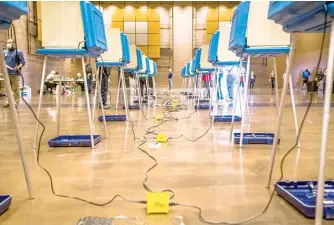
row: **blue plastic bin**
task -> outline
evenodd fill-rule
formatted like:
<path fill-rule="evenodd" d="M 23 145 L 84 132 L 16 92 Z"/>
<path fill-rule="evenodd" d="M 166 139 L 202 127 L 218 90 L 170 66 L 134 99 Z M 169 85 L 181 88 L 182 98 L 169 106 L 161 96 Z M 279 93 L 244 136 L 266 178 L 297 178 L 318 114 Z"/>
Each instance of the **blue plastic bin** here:
<path fill-rule="evenodd" d="M 214 122 L 231 122 L 232 120 L 232 115 L 215 115 L 214 118 Z M 235 116 L 234 119 L 235 122 L 240 122 L 242 118 L 239 116 Z"/>
<path fill-rule="evenodd" d="M 48 143 L 50 147 L 91 147 L 91 142 L 90 135 L 61 135 L 63 136 L 59 136 L 48 141 Z M 94 144 L 96 144 L 101 141 L 101 136 L 99 135 L 94 135 Z"/>
<path fill-rule="evenodd" d="M 274 138 L 274 134 L 272 133 L 244 133 L 243 136 L 243 144 L 265 144 L 272 145 L 273 143 Z M 234 142 L 235 144 L 239 144 L 240 142 L 240 133 L 234 133 Z M 280 143 L 280 139 L 278 139 L 278 144 Z"/>
<path fill-rule="evenodd" d="M 211 109 L 214 107 L 212 105 L 208 104 L 199 104 L 198 106 L 196 105 L 195 104 L 194 109 L 202 110 L 203 109 Z"/>
<path fill-rule="evenodd" d="M 136 104 L 132 105 L 128 105 L 128 109 L 132 110 L 133 109 L 140 109 L 140 105 L 139 104 Z M 125 109 L 125 106 L 123 106 L 123 109 Z"/>
<path fill-rule="evenodd" d="M 0 215 L 2 214 L 10 207 L 12 199 L 12 195 L 7 194 L 5 195 L 0 195 Z"/>
<path fill-rule="evenodd" d="M 105 120 L 108 121 L 126 121 L 126 115 L 105 115 Z M 103 122 L 103 116 L 101 116 L 97 119 L 101 122 Z"/>
<path fill-rule="evenodd" d="M 306 218 L 314 218 L 315 216 L 316 203 L 317 193 L 317 181 L 280 181 L 275 183 L 275 189 L 279 196 L 280 196 L 294 207 L 303 214 Z M 326 219 L 330 219 L 330 220 L 334 219 L 334 181 L 329 181 L 325 181 L 325 189 L 323 205 L 323 218 Z"/>

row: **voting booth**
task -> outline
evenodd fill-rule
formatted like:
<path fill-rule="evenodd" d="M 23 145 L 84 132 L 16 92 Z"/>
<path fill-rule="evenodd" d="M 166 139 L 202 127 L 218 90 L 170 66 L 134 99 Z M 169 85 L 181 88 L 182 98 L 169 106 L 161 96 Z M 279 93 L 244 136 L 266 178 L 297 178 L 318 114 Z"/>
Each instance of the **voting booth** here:
<path fill-rule="evenodd" d="M 98 58 L 103 53 L 108 50 L 103 18 L 102 14 L 94 5 L 87 1 L 73 2 L 56 2 L 41 2 L 42 35 L 42 49 L 35 50 L 37 54 L 44 55 L 44 60 L 41 81 L 40 93 L 37 116 L 39 118 L 41 109 L 43 90 L 48 57 L 55 57 L 60 59 L 60 78 L 58 88 L 58 100 L 57 105 L 58 109 L 57 116 L 57 137 L 50 140 L 49 145 L 53 147 L 91 146 L 93 148 L 101 139 L 101 135 L 94 135 L 94 130 L 92 121 L 90 101 L 88 92 L 87 77 L 85 66 L 85 58 Z M 63 61 L 66 58 L 77 58 L 81 59 L 82 69 L 83 70 L 89 129 L 89 135 L 60 135 L 60 119 L 61 93 L 60 89 L 62 85 L 62 77 L 64 76 Z M 36 148 L 37 139 L 39 127 L 39 122 L 36 126 L 34 149 Z"/>

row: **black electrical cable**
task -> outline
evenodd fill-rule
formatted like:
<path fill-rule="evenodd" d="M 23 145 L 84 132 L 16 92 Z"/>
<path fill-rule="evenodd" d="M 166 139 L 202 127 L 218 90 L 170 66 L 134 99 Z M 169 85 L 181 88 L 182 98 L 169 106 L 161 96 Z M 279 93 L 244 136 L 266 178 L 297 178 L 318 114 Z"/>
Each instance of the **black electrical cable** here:
<path fill-rule="evenodd" d="M 197 209 L 199 212 L 199 219 L 201 222 L 213 225 L 220 225 L 224 224 L 231 225 L 243 224 L 251 221 L 263 215 L 268 209 L 271 203 L 275 193 L 275 190 L 272 190 L 270 197 L 267 204 L 266 204 L 264 208 L 261 212 L 242 221 L 238 222 L 212 222 L 207 220 L 203 218 L 202 214 L 202 210 L 200 207 L 192 205 L 187 204 L 177 203 L 176 202 L 169 204 L 172 206 L 180 206 L 192 208 Z M 311 92 L 310 99 L 309 103 L 308 103 L 306 111 L 301 122 L 295 144 L 286 152 L 281 160 L 280 165 L 280 176 L 278 180 L 279 181 L 281 181 L 284 177 L 284 163 L 286 159 L 290 154 L 298 145 L 298 144 L 303 127 L 308 114 L 312 104 L 313 98 L 313 92 Z M 327 19 L 327 7 L 328 6 L 324 5 L 325 11 L 325 24 L 323 32 L 322 40 L 321 45 L 318 62 L 317 63 L 316 71 L 318 71 L 322 57 L 323 47 L 325 38 Z M 290 50 L 294 51 L 294 48 Z"/>
<path fill-rule="evenodd" d="M 54 189 L 54 185 L 52 177 L 49 171 L 44 167 L 40 164 L 40 155 L 41 141 L 46 128 L 45 129 L 45 125 L 41 122 L 28 102 L 27 103 L 25 99 L 23 96 L 23 90 L 21 90 L 21 98 L 29 109 L 33 115 L 36 121 L 41 125 L 42 129 L 42 131 L 39 137 L 37 151 L 37 163 L 40 168 L 48 175 L 50 181 L 51 189 L 52 193 L 57 197 L 73 199 L 93 205 L 98 206 L 104 206 L 109 204 L 113 202 L 116 198 L 120 198 L 126 201 L 133 203 L 146 204 L 146 201 L 142 200 L 131 200 L 126 198 L 119 194 L 114 195 L 114 197 L 110 200 L 106 202 L 102 203 L 98 203 L 74 196 L 63 195 L 61 194 L 57 194 Z M 12 22 L 12 28 L 13 26 L 15 40 L 16 50 L 16 55 L 17 53 L 17 41 L 15 27 Z M 24 88 L 25 82 L 24 78 L 21 72 L 19 70 L 22 81 L 22 85 Z M 17 60 L 16 63 L 18 63 Z"/>

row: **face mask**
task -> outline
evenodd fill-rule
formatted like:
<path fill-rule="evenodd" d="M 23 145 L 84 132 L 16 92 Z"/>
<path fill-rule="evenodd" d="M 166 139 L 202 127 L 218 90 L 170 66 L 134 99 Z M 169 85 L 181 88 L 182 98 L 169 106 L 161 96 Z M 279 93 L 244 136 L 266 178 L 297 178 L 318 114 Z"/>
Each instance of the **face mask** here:
<path fill-rule="evenodd" d="M 8 43 L 7 46 L 7 47 L 9 50 L 13 48 L 13 45 Z"/>

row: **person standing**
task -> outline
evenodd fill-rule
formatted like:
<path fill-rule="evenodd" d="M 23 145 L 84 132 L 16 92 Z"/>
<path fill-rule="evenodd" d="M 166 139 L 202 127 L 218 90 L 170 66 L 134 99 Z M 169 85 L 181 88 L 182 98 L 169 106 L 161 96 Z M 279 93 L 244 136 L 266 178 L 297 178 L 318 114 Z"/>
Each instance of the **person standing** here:
<path fill-rule="evenodd" d="M 24 57 L 22 51 L 16 48 L 15 44 L 13 39 L 8 39 L 7 44 L 7 50 L 4 50 L 5 59 L 7 70 L 9 77 L 12 91 L 14 96 L 15 106 L 17 108 L 18 108 L 20 101 L 20 82 L 21 70 L 25 63 Z M 8 102 L 4 107 L 9 107 L 9 106 Z"/>
<path fill-rule="evenodd" d="M 253 70 L 250 75 L 250 89 L 253 89 L 254 87 L 255 82 L 256 78 L 256 76 Z"/>
<path fill-rule="evenodd" d="M 234 75 L 230 73 L 230 74 L 227 75 L 227 83 L 228 97 L 227 101 L 232 101 L 233 99 L 234 93 L 234 89 L 235 77 Z"/>
<path fill-rule="evenodd" d="M 244 74 L 241 74 L 240 79 L 239 77 L 240 81 L 240 85 L 242 88 L 243 90 L 244 86 Z"/>
<path fill-rule="evenodd" d="M 209 98 L 210 98 L 210 85 L 211 77 L 211 73 L 207 74 L 203 74 L 202 76 L 202 80 L 204 83 L 204 85 L 206 89 L 206 97 Z"/>
<path fill-rule="evenodd" d="M 88 93 L 91 94 L 92 83 L 93 77 L 92 72 L 92 68 L 90 64 L 88 63 L 87 63 L 85 68 L 87 76 L 87 83 Z"/>
<path fill-rule="evenodd" d="M 171 90 L 173 86 L 172 80 L 173 76 L 172 70 L 170 67 L 169 71 L 168 76 L 169 90 Z"/>
<path fill-rule="evenodd" d="M 110 107 L 110 105 L 107 105 L 107 99 L 108 87 L 110 72 L 110 68 L 104 67 L 103 70 L 102 77 L 100 78 L 101 86 L 101 91 L 102 101 L 104 109 L 109 109 Z"/>
<path fill-rule="evenodd" d="M 307 83 L 311 75 L 311 74 L 307 67 L 305 67 L 305 69 L 302 74 L 302 79 L 303 81 L 302 88 L 300 89 L 304 90 L 306 89 Z"/>
<path fill-rule="evenodd" d="M 272 89 L 275 88 L 275 75 L 273 70 L 270 75 L 270 80 Z"/>

